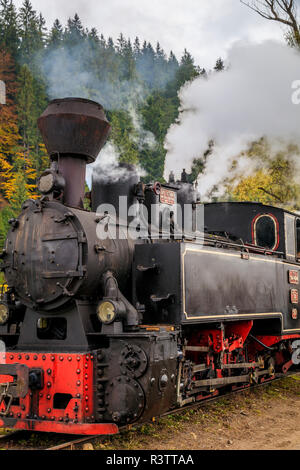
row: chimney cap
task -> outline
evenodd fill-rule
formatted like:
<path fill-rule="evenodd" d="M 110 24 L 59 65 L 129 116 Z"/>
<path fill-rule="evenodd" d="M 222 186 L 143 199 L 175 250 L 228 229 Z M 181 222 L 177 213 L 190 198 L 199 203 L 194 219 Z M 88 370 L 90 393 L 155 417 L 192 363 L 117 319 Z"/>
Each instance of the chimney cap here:
<path fill-rule="evenodd" d="M 105 115 L 102 105 L 94 101 L 82 98 L 64 98 L 52 100 L 38 120 L 38 125 L 49 155 L 71 155 L 75 157 L 83 158 L 89 163 L 94 162 L 104 145 L 109 135 L 111 128 L 109 123 Z"/>
<path fill-rule="evenodd" d="M 63 98 L 57 98 L 50 101 L 49 100 L 49 104 L 54 103 L 64 102 L 69 101 L 83 102 L 95 104 L 103 109 L 103 106 L 99 103 L 93 100 L 87 99 L 88 98 L 74 97 L 65 97 Z"/>

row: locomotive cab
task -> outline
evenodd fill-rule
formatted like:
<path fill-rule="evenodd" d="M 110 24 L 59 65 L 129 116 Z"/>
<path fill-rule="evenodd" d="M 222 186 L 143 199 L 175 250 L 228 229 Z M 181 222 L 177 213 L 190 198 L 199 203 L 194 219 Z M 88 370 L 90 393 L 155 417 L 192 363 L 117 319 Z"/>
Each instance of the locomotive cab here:
<path fill-rule="evenodd" d="M 300 261 L 300 219 L 297 215 L 283 209 L 258 203 L 250 202 L 242 203 L 239 202 L 235 203 L 219 203 L 205 204 L 205 229 L 208 234 L 219 234 L 236 241 L 238 240 L 247 247 L 249 251 L 267 253 L 296 262 Z"/>

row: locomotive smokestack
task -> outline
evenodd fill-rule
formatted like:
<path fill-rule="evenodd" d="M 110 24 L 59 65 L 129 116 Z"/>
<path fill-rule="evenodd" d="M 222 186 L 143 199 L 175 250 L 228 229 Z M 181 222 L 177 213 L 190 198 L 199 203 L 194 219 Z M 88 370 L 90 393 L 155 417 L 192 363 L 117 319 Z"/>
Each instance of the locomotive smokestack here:
<path fill-rule="evenodd" d="M 103 108 L 100 104 L 89 100 L 77 98 L 66 98 L 51 101 L 45 111 L 38 120 L 38 125 L 48 152 L 52 161 L 57 161 L 59 173 L 65 178 L 65 184 L 63 202 L 67 205 L 73 207 L 83 207 L 83 203 L 85 191 L 85 182 L 86 164 L 93 163 L 104 145 L 110 132 L 110 126 L 106 118 Z"/>

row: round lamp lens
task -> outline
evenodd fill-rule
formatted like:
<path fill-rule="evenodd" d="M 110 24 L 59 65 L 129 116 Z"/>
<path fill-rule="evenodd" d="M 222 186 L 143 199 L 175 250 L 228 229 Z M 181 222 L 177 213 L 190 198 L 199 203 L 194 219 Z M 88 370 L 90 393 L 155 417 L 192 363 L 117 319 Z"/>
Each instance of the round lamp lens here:
<path fill-rule="evenodd" d="M 104 302 L 99 305 L 97 313 L 100 321 L 107 324 L 111 323 L 115 320 L 116 314 L 115 306 L 110 302 Z"/>
<path fill-rule="evenodd" d="M 3 303 L 0 303 L 0 325 L 6 325 L 4 324 L 8 321 L 9 315 L 9 310 L 7 305 Z"/>
<path fill-rule="evenodd" d="M 50 173 L 48 174 L 46 174 L 40 177 L 39 184 L 39 190 L 44 194 L 50 193 L 54 185 L 54 178 L 52 174 Z"/>

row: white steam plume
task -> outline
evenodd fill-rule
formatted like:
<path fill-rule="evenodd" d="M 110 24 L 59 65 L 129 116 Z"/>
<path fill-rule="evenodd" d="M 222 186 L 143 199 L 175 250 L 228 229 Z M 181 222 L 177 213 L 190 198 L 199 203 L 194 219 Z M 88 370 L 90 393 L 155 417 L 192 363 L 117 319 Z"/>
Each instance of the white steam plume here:
<path fill-rule="evenodd" d="M 124 175 L 119 172 L 125 172 L 125 169 L 120 170 L 118 167 L 119 158 L 119 154 L 117 149 L 112 142 L 107 142 L 94 163 L 89 165 L 87 165 L 86 178 L 89 189 L 92 185 L 92 178 L 98 178 L 104 181 L 108 180 L 111 177 L 113 182 L 117 180 Z"/>
<path fill-rule="evenodd" d="M 103 183 L 113 183 L 127 179 L 131 176 L 133 172 L 140 177 L 145 176 L 145 172 L 137 164 L 132 170 L 130 166 L 125 165 L 125 166 L 119 165 L 120 155 L 117 148 L 113 143 L 109 141 L 104 147 L 101 151 L 97 159 L 93 164 L 87 165 L 86 179 L 88 185 L 90 189 L 92 185 L 92 179 L 99 181 Z"/>
<path fill-rule="evenodd" d="M 199 177 L 199 190 L 202 197 L 209 193 L 215 184 L 220 184 L 230 173 L 232 160 L 249 147 L 250 143 L 262 137 L 267 138 L 272 150 L 288 143 L 300 144 L 300 107 L 292 103 L 293 82 L 300 79 L 300 54 L 296 50 L 277 42 L 268 41 L 259 45 L 242 42 L 236 43 L 228 53 L 228 70 L 210 75 L 208 79 L 199 78 L 183 87 L 180 92 L 181 110 L 179 121 L 169 129 L 165 145 L 167 152 L 165 171 L 165 179 L 172 169 L 178 177 L 184 167 L 189 172 L 194 159 L 202 157 L 208 146 L 209 140 L 214 140 L 215 144 L 212 155 L 208 157 L 205 173 Z M 249 160 L 241 159 L 240 164 L 244 172 L 250 174 L 254 167 Z"/>
<path fill-rule="evenodd" d="M 151 149 L 154 149 L 157 144 L 155 137 L 153 133 L 143 128 L 143 124 L 141 116 L 133 105 L 130 105 L 128 111 L 132 121 L 136 134 L 135 141 L 138 146 L 139 150 L 143 150 L 144 147 L 147 146 Z"/>

